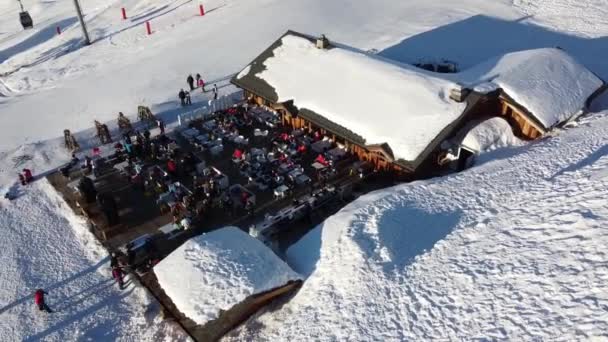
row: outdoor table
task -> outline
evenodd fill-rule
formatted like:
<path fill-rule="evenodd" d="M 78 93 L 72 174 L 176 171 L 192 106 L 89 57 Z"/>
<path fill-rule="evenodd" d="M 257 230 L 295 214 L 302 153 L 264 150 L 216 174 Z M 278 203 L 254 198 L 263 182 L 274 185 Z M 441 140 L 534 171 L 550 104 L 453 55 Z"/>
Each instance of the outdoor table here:
<path fill-rule="evenodd" d="M 160 229 L 158 230 L 167 235 L 172 235 L 172 233 L 173 233 L 180 230 L 180 228 L 174 223 L 170 223 L 158 228 Z"/>
<path fill-rule="evenodd" d="M 196 140 L 201 143 L 205 143 L 205 142 L 209 141 L 209 135 L 207 134 L 201 134 L 196 137 Z"/>
<path fill-rule="evenodd" d="M 324 165 L 318 162 L 314 162 L 312 165 L 313 168 L 317 171 L 319 171 L 326 168 L 327 166 Z"/>
<path fill-rule="evenodd" d="M 276 188 L 275 187 L 274 193 L 275 197 L 280 198 L 284 198 L 289 190 L 289 189 L 286 185 L 282 185 Z"/>
<path fill-rule="evenodd" d="M 311 180 L 308 176 L 304 174 L 299 174 L 295 179 L 296 184 L 301 185 L 309 183 Z"/>
<path fill-rule="evenodd" d="M 189 140 L 190 140 L 199 135 L 200 135 L 200 132 L 195 128 L 191 128 L 186 130 L 185 130 L 182 132 L 181 133 L 183 137 Z"/>

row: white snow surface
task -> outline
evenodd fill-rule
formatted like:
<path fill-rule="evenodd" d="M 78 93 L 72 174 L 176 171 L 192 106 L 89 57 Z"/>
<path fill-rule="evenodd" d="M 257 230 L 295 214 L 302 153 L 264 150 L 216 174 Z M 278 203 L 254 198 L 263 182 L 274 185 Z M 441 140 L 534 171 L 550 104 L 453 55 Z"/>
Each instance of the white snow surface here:
<path fill-rule="evenodd" d="M 547 129 L 566 120 L 584 108 L 587 99 L 604 84 L 600 79 L 564 51 L 556 48 L 544 48 L 510 53 L 495 57 L 456 76 L 461 82 L 471 84 L 490 81 L 501 88 L 518 103 L 530 111 Z"/>
<path fill-rule="evenodd" d="M 282 38 L 282 44 L 274 50 L 274 55 L 264 62 L 266 69 L 256 75 L 274 87 L 280 102 L 292 100 L 297 108 L 307 108 L 366 138 L 366 144 L 389 143 L 396 159 L 413 161 L 445 127 L 457 119 L 463 112 L 465 104 L 453 102 L 448 96 L 450 89 L 455 86 L 452 82 L 438 77 L 414 67 L 390 63 L 368 54 L 338 47 L 330 49 L 319 49 L 310 40 L 293 35 L 287 35 Z"/>
<path fill-rule="evenodd" d="M 279 310 L 262 314 L 229 336 L 233 340 L 280 341 L 295 340 L 335 341 L 470 340 L 602 340 L 608 338 L 608 274 L 606 245 L 608 241 L 608 172 L 608 111 L 587 119 L 577 127 L 535 144 L 495 151 L 489 161 L 459 174 L 446 177 L 400 185 L 363 196 L 327 220 L 288 250 L 288 261 L 297 271 L 309 275 L 298 294 Z"/>
<path fill-rule="evenodd" d="M 187 340 L 187 336 L 177 328 L 162 320 L 159 304 L 148 295 L 147 291 L 126 277 L 127 287 L 122 292 L 113 280 L 110 272 L 108 255 L 88 230 L 83 220 L 76 216 L 46 180 L 41 179 L 21 190 L 20 197 L 10 202 L 0 199 L 0 313 L 0 341 L 80 341 L 84 340 L 101 341 L 174 341 Z M 48 314 L 39 311 L 34 303 L 33 294 L 38 287 L 47 290 L 46 301 L 54 313 Z"/>
<path fill-rule="evenodd" d="M 218 318 L 220 309 L 226 311 L 250 296 L 286 285 L 290 281 L 302 279 L 292 269 L 261 242 L 235 227 L 226 227 L 190 239 L 155 266 L 154 271 L 162 288 L 180 311 L 200 325 Z"/>
<path fill-rule="evenodd" d="M 488 119 L 480 123 L 471 129 L 464 138 L 461 143 L 465 146 L 474 150 L 480 153 L 491 151 L 505 147 L 524 144 L 521 140 L 514 136 L 513 132 L 511 127 L 505 119 L 498 117 L 493 117 L 495 118 Z"/>

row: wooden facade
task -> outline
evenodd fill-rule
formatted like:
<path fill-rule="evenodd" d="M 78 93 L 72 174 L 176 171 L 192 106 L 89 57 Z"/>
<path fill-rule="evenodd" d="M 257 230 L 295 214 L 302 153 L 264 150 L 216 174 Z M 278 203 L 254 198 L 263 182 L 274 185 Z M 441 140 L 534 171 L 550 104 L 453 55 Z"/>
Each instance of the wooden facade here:
<path fill-rule="evenodd" d="M 269 109 L 278 113 L 281 121 L 281 125 L 295 129 L 301 129 L 308 133 L 313 133 L 317 131 L 321 134 L 346 147 L 349 153 L 356 156 L 360 160 L 369 162 L 373 164 L 376 170 L 389 171 L 400 173 L 409 173 L 412 171 L 400 165 L 395 163 L 393 158 L 382 145 L 363 145 L 351 140 L 346 137 L 322 127 L 298 115 L 292 114 L 282 103 L 274 103 L 257 95 L 247 91 L 245 93 L 247 99 L 251 102 Z"/>
<path fill-rule="evenodd" d="M 506 98 L 502 96 L 499 97 L 500 105 L 500 115 L 504 116 L 511 126 L 515 135 L 521 138 L 528 140 L 536 139 L 545 133 L 545 129 L 531 119 L 530 115 L 526 114 L 523 109 Z"/>

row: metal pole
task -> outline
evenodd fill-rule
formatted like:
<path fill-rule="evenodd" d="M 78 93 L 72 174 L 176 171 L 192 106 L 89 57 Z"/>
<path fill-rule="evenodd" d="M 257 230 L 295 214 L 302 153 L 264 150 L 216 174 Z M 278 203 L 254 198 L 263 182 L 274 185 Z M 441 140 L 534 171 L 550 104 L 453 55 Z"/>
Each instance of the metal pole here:
<path fill-rule="evenodd" d="M 24 12 L 24 8 L 22 4 L 21 0 L 18 0 L 19 4 L 20 4 L 21 12 Z"/>
<path fill-rule="evenodd" d="M 85 43 L 86 45 L 90 45 L 91 43 L 87 30 L 86 26 L 78 0 L 74 0 L 74 3 L 81 27 L 82 27 L 84 39 L 85 39 Z"/>

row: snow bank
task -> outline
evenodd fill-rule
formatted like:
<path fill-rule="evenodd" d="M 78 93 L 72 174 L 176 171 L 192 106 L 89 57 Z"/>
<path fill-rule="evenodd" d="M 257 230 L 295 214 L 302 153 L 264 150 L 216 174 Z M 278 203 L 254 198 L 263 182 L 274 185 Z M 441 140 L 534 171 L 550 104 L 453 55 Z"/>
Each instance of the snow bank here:
<path fill-rule="evenodd" d="M 180 311 L 200 325 L 217 318 L 220 310 L 228 310 L 250 296 L 283 286 L 292 280 L 297 280 L 301 277 L 293 271 L 269 249 L 257 240 L 235 227 L 226 227 L 191 239 L 169 255 L 153 268 L 160 285 Z"/>
<path fill-rule="evenodd" d="M 484 121 L 472 128 L 463 139 L 462 144 L 463 145 L 475 151 L 482 153 L 482 152 L 491 151 L 503 147 L 517 145 L 521 143 L 521 140 L 514 136 L 511 126 L 502 118 L 496 117 Z"/>
<path fill-rule="evenodd" d="M 608 111 L 552 138 L 519 149 L 520 154 L 494 152 L 496 159 L 452 176 L 400 185 L 360 197 L 312 231 L 288 250 L 289 262 L 297 261 L 294 267 L 309 274 L 298 294 L 279 310 L 266 313 L 249 322 L 229 337 L 233 340 L 287 341 L 292 340 L 337 341 L 356 340 L 370 341 L 437 340 L 589 340 L 605 338 L 608 330 L 608 290 L 605 246 L 608 242 L 608 208 L 604 199 L 608 196 Z"/>
<path fill-rule="evenodd" d="M 127 288 L 122 292 L 111 278 L 108 254 L 89 231 L 81 217 L 76 216 L 45 178 L 18 190 L 19 197 L 12 201 L 0 199 L 0 310 L 2 320 L 0 327 L 0 341 L 80 341 L 84 340 L 105 341 L 174 341 L 187 340 L 187 336 L 162 318 L 159 305 L 144 288 L 138 286 L 127 277 Z M 55 313 L 45 314 L 40 312 L 34 307 L 33 294 L 37 288 L 45 288 L 47 303 Z"/>
<path fill-rule="evenodd" d="M 282 37 L 282 44 L 274 50 L 274 56 L 267 59 L 264 64 L 267 69 L 255 75 L 274 87 L 281 102 L 293 99 L 297 108 L 307 108 L 338 124 L 343 126 L 364 137 L 367 144 L 375 144 L 388 143 L 397 159 L 414 160 L 445 127 L 457 119 L 464 109 L 465 105 L 451 101 L 448 97 L 452 82 L 439 78 L 414 67 L 392 64 L 373 56 L 339 47 L 326 50 L 317 49 L 314 43 L 307 39 L 291 35 Z"/>
<path fill-rule="evenodd" d="M 531 112 L 546 128 L 550 128 L 557 124 L 566 120 L 585 107 L 586 100 L 598 89 L 602 86 L 602 81 L 561 49 L 545 48 L 505 54 L 491 59 L 456 76 L 464 83 L 473 84 L 490 81 L 500 87 L 512 98 Z"/>

